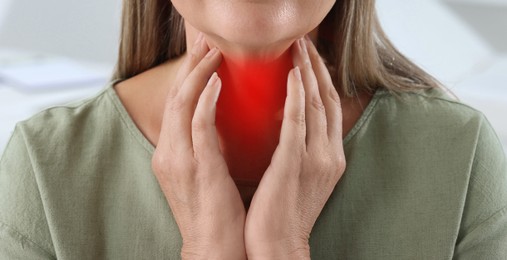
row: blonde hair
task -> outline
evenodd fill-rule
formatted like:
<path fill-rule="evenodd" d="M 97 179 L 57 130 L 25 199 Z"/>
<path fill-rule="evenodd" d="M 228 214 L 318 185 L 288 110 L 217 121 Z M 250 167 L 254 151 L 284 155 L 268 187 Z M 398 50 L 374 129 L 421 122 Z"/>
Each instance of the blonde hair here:
<path fill-rule="evenodd" d="M 400 53 L 390 41 L 382 29 L 375 10 L 375 0 L 341 0 L 336 2 L 319 27 L 317 46 L 319 52 L 326 62 L 332 76 L 334 85 L 340 88 L 349 97 L 355 96 L 360 92 L 371 92 L 380 87 L 396 93 L 441 87 L 439 82 Z M 183 54 L 186 50 L 186 43 L 183 19 L 169 0 L 124 0 L 119 55 L 113 79 L 128 79 L 167 61 Z"/>

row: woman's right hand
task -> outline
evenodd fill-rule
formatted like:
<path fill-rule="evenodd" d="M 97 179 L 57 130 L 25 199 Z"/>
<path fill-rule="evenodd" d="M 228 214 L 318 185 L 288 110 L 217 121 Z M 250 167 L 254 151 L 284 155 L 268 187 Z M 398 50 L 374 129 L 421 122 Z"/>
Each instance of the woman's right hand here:
<path fill-rule="evenodd" d="M 215 123 L 216 101 L 220 92 L 221 82 L 215 72 L 221 61 L 221 54 L 215 47 L 211 52 L 201 33 L 178 72 L 175 86 L 168 95 L 159 140 L 153 157 L 152 166 L 160 186 L 169 204 L 182 236 L 183 244 L 181 251 L 182 258 L 217 259 L 246 259 L 243 232 L 246 213 L 238 190 L 228 171 L 227 165 L 221 153 Z"/>

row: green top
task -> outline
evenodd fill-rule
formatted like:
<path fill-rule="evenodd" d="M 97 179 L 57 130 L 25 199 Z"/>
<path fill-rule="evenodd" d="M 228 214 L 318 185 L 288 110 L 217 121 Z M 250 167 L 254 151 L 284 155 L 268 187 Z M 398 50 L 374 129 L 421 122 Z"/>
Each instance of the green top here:
<path fill-rule="evenodd" d="M 344 144 L 347 161 L 347 170 L 335 189 L 315 225 L 310 240 L 312 259 L 507 259 L 507 162 L 502 146 L 487 120 L 480 112 L 447 97 L 439 89 L 395 96 L 384 90 L 378 90 L 358 122 L 345 139 Z M 50 108 L 18 124 L 0 162 L 0 259 L 180 259 L 181 237 L 167 202 L 151 169 L 151 159 L 154 149 L 130 118 L 111 84 L 96 96 L 75 105 Z"/>

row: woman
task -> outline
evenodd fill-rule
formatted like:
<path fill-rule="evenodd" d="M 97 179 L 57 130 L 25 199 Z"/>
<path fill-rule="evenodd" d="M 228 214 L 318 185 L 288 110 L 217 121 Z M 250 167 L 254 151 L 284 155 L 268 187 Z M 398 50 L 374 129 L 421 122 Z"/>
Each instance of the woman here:
<path fill-rule="evenodd" d="M 179 259 L 415 259 L 504 259 L 507 255 L 507 163 L 501 146 L 492 128 L 481 113 L 448 97 L 436 81 L 396 51 L 381 30 L 374 11 L 375 0 L 261 1 L 125 0 L 119 60 L 114 81 L 95 97 L 71 106 L 51 108 L 17 125 L 0 163 L 0 255 L 6 259 Z"/>

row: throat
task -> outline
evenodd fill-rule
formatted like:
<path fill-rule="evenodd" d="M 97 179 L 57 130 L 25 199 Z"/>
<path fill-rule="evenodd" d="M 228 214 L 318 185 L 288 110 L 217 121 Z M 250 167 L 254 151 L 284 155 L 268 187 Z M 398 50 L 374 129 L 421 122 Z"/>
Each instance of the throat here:
<path fill-rule="evenodd" d="M 269 165 L 271 158 L 278 143 L 283 115 L 283 111 L 286 95 L 286 87 L 288 74 L 293 66 L 291 54 L 289 50 L 272 61 L 248 60 L 239 60 L 225 56 L 217 72 L 222 80 L 222 87 L 220 96 L 217 103 L 216 124 L 219 136 L 221 149 L 228 165 L 231 175 L 238 185 L 245 186 L 254 186 L 259 182 L 262 175 Z"/>

